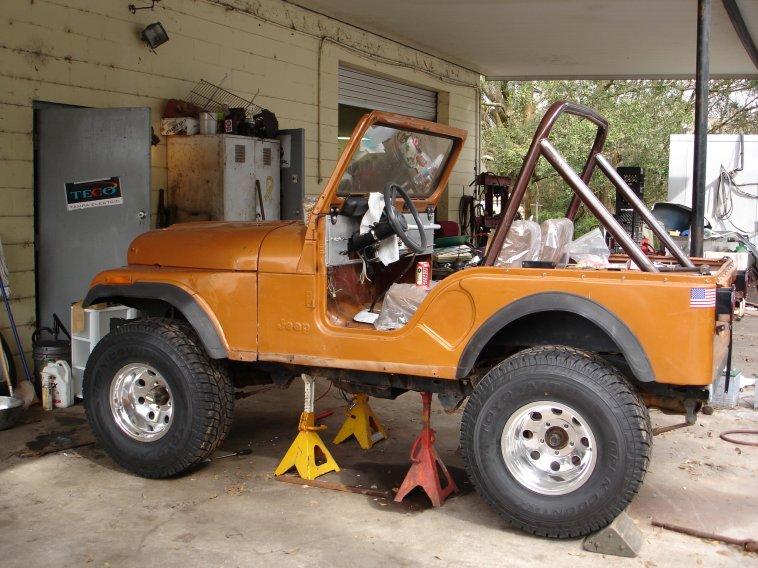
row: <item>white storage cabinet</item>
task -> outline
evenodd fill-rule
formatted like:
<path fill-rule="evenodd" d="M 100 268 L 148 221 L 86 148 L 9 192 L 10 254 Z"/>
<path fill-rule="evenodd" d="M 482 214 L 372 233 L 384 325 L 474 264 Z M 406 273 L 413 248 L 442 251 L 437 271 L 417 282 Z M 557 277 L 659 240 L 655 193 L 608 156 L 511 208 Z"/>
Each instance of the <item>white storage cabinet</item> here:
<path fill-rule="evenodd" d="M 74 395 L 79 398 L 83 398 L 82 387 L 84 371 L 89 356 L 97 344 L 110 330 L 111 320 L 115 318 L 128 319 L 136 319 L 139 315 L 139 310 L 121 305 L 117 305 L 98 309 L 84 308 L 84 330 L 72 334 L 71 341 L 71 348 L 72 370 L 74 386 Z"/>

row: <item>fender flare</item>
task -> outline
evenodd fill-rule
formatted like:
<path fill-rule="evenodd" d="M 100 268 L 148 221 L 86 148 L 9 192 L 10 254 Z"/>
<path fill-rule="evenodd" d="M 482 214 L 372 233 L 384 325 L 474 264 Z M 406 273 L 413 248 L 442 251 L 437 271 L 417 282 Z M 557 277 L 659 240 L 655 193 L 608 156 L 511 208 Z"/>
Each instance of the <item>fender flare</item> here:
<path fill-rule="evenodd" d="M 583 317 L 596 325 L 610 337 L 624 356 L 635 377 L 642 382 L 654 382 L 655 378 L 650 362 L 644 350 L 636 337 L 621 319 L 599 303 L 574 294 L 554 292 L 547 292 L 537 294 L 520 299 L 499 310 L 480 326 L 468 342 L 459 360 L 456 377 L 462 378 L 468 375 L 481 351 L 497 332 L 509 324 L 525 316 L 541 312 L 554 311 L 569 312 Z"/>
<path fill-rule="evenodd" d="M 153 300 L 158 300 L 166 302 L 181 312 L 198 335 L 206 351 L 211 358 L 216 359 L 228 358 L 228 353 L 218 331 L 209 316 L 193 296 L 181 288 L 171 284 L 138 282 L 130 285 L 114 285 L 100 284 L 91 288 L 83 301 L 83 308 L 99 302 L 108 301 L 129 304 L 128 299 Z"/>

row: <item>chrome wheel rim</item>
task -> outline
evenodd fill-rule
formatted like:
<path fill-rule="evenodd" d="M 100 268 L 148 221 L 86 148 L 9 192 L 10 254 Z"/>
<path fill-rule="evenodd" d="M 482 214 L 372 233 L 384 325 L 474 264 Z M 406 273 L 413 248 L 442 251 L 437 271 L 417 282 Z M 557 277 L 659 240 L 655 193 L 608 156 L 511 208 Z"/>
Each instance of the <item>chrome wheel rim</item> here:
<path fill-rule="evenodd" d="M 173 408 L 171 391 L 167 382 L 153 367 L 144 363 L 131 363 L 121 368 L 115 375 L 112 381 L 110 391 L 110 407 L 114 420 L 121 430 L 132 439 L 144 442 L 154 441 L 164 436 L 170 428 L 173 420 Z"/>
<path fill-rule="evenodd" d="M 501 439 L 501 451 L 507 469 L 520 484 L 530 490 L 543 495 L 563 495 L 576 490 L 586 482 L 594 470 L 597 458 L 597 449 L 594 435 L 583 416 L 568 405 L 549 401 L 536 401 L 523 406 L 514 413 L 505 424 Z"/>

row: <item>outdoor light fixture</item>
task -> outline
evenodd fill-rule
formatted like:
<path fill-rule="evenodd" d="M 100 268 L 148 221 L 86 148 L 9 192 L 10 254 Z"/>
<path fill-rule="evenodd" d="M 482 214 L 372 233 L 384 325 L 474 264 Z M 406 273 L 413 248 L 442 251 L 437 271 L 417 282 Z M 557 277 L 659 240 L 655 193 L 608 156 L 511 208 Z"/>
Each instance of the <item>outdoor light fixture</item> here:
<path fill-rule="evenodd" d="M 159 46 L 165 43 L 169 40 L 167 33 L 160 22 L 155 22 L 143 29 L 140 35 L 142 39 L 146 42 L 151 49 L 154 50 Z"/>

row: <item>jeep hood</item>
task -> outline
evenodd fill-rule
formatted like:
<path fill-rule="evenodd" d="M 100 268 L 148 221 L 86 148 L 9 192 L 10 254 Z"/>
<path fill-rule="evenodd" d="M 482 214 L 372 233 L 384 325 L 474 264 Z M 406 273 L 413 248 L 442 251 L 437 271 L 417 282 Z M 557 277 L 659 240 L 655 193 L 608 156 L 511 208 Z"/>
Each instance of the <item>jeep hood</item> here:
<path fill-rule="evenodd" d="M 262 222 L 202 222 L 180 223 L 165 229 L 151 231 L 138 236 L 130 245 L 127 257 L 127 264 L 222 270 L 257 271 L 259 250 L 266 236 L 278 229 L 294 223 L 294 221 L 264 221 Z"/>

